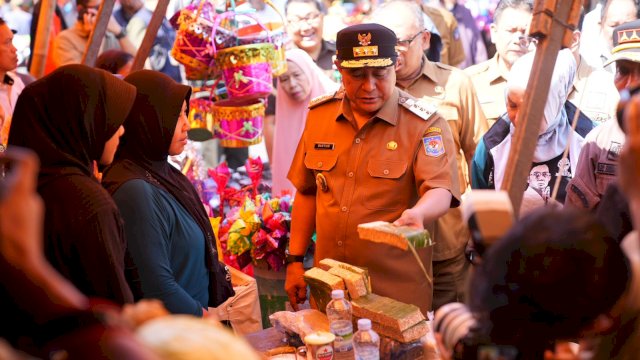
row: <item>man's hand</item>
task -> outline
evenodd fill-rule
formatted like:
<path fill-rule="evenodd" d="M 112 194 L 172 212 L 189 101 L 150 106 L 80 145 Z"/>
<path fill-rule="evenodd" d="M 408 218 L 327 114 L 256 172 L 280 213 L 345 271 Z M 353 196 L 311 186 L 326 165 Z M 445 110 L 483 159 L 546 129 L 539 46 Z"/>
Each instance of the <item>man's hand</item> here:
<path fill-rule="evenodd" d="M 298 309 L 298 304 L 303 304 L 306 300 L 306 284 L 303 277 L 304 271 L 303 264 L 300 262 L 295 262 L 288 265 L 286 271 L 285 289 L 292 307 L 296 312 Z"/>
<path fill-rule="evenodd" d="M 122 29 L 122 28 L 117 22 L 113 16 L 111 16 L 108 23 L 107 27 L 107 31 L 113 34 L 113 35 L 117 35 L 121 33 Z"/>
<path fill-rule="evenodd" d="M 399 226 L 407 226 L 420 229 L 424 229 L 424 218 L 422 213 L 414 208 L 411 208 L 406 210 L 402 213 L 401 217 L 396 220 L 392 225 Z"/>

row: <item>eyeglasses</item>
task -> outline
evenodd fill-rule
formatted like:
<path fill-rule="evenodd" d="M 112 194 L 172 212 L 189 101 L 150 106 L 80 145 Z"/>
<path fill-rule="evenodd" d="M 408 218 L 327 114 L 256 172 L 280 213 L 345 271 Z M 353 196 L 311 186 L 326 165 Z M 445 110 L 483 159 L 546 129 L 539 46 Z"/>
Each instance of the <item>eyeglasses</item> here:
<path fill-rule="evenodd" d="M 552 175 L 548 172 L 532 172 L 531 175 L 537 178 L 541 177 L 546 178 L 551 176 Z"/>
<path fill-rule="evenodd" d="M 397 46 L 404 49 L 408 49 L 413 41 L 420 35 L 423 33 L 424 33 L 425 30 L 421 30 L 409 39 L 405 40 L 398 40 L 397 42 Z"/>
<path fill-rule="evenodd" d="M 528 48 L 537 46 L 538 41 L 536 38 L 529 36 L 524 36 L 520 35 L 517 39 L 517 43 L 522 47 L 524 48 Z"/>
<path fill-rule="evenodd" d="M 321 15 L 320 13 L 313 13 L 303 18 L 297 17 L 292 17 L 287 19 L 290 25 L 292 25 L 296 27 L 298 27 L 302 25 L 302 23 L 306 23 L 309 26 L 316 26 L 319 24 Z"/>

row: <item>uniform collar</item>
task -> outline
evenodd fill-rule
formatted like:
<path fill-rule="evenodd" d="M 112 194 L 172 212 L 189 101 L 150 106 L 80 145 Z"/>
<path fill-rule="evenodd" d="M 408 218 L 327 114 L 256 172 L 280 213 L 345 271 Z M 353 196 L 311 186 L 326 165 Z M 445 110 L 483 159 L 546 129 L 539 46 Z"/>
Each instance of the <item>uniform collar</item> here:
<path fill-rule="evenodd" d="M 425 57 L 423 57 L 423 61 L 422 74 L 423 75 L 427 77 L 433 81 L 439 84 L 439 80 L 437 74 L 438 74 L 438 70 L 435 63 L 434 63 L 430 61 Z"/>
<path fill-rule="evenodd" d="M 392 125 L 397 125 L 397 121 L 399 98 L 399 92 L 398 88 L 394 87 L 391 95 L 374 117 L 374 118 L 378 118 Z M 336 121 L 343 118 L 353 123 L 355 123 L 354 117 L 348 100 L 344 94 L 344 90 L 340 90 L 336 95 L 336 99 L 342 99 L 336 119 Z"/>

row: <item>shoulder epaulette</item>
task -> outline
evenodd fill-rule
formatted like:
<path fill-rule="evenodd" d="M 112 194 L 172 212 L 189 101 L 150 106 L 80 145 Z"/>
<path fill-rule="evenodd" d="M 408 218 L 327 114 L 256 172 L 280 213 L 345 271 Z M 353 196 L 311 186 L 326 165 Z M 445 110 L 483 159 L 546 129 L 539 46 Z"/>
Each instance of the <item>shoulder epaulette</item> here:
<path fill-rule="evenodd" d="M 487 60 L 485 62 L 478 64 L 473 65 L 463 70 L 467 75 L 474 75 L 485 71 L 489 68 L 489 64 Z"/>
<path fill-rule="evenodd" d="M 308 107 L 311 109 L 319 105 L 327 102 L 330 100 L 334 99 L 334 98 L 336 94 L 334 93 L 328 93 L 330 94 L 326 94 L 318 96 L 311 100 Z"/>
<path fill-rule="evenodd" d="M 428 120 L 437 110 L 437 106 L 432 103 L 427 103 L 420 100 L 416 100 L 415 98 L 405 96 L 401 94 L 399 98 L 399 103 L 413 113 L 424 120 Z"/>

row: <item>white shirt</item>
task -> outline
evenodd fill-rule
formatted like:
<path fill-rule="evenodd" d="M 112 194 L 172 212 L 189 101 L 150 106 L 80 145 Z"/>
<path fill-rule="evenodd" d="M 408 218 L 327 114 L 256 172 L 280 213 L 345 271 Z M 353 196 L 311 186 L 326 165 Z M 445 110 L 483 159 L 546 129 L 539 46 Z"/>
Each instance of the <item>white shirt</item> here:
<path fill-rule="evenodd" d="M 13 72 L 9 72 L 5 75 L 9 77 L 13 80 L 12 86 L 3 81 L 0 85 L 0 112 L 2 116 L 0 118 L 0 150 L 4 150 L 4 146 L 6 146 L 8 139 L 12 116 L 19 94 L 21 93 L 25 86 L 19 77 Z"/>

